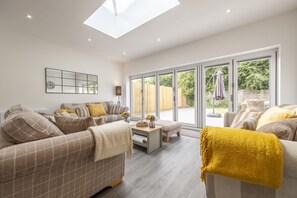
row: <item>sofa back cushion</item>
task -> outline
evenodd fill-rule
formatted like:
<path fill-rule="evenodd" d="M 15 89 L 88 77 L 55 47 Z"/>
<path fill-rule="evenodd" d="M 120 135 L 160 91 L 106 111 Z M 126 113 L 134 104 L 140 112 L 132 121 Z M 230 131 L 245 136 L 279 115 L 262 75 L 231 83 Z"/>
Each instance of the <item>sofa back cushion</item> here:
<path fill-rule="evenodd" d="M 75 110 L 77 115 L 79 116 L 77 117 L 90 117 L 90 113 L 88 107 L 83 105 L 78 105 L 80 106 L 77 106 Z"/>
<path fill-rule="evenodd" d="M 279 139 L 289 140 L 293 141 L 296 135 L 297 125 L 297 118 L 292 118 L 294 119 L 289 119 L 273 122 L 263 126 L 256 130 L 262 132 L 271 133 L 275 134 Z"/>
<path fill-rule="evenodd" d="M 95 122 L 94 118 L 90 117 L 84 118 L 75 118 L 67 117 L 55 116 L 56 122 L 57 127 L 64 133 L 67 134 L 76 132 L 83 131 L 87 129 L 92 126 L 97 126 L 96 122 Z"/>
<path fill-rule="evenodd" d="M 8 119 L 3 122 L 2 127 L 3 131 L 3 135 L 5 139 L 13 143 L 21 143 L 33 141 L 61 135 L 63 135 L 63 133 L 52 123 L 45 118 L 37 113 L 30 111 L 21 111 L 23 112 L 13 114 L 8 117 Z"/>
<path fill-rule="evenodd" d="M 110 104 L 109 107 L 109 114 L 120 114 L 121 112 L 121 105 L 114 104 Z"/>

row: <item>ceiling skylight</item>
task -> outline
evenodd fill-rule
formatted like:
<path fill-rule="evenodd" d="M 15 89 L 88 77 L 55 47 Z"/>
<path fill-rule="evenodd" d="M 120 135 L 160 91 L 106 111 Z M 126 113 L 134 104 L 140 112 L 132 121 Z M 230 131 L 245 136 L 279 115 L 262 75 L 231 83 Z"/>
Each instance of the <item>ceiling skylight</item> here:
<path fill-rule="evenodd" d="M 95 11 L 84 23 L 85 24 L 114 38 L 118 38 L 158 16 L 179 5 L 179 0 L 107 0 L 104 4 Z"/>

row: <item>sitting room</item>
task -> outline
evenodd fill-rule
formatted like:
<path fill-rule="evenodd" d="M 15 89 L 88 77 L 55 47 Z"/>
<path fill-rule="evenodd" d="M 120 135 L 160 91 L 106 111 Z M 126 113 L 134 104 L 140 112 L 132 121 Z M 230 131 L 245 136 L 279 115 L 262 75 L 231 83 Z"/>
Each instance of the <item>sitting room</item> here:
<path fill-rule="evenodd" d="M 234 0 L 209 1 L 193 0 L 95 0 L 89 1 L 67 0 L 62 1 L 30 0 L 0 0 L 0 88 L 2 93 L 0 103 L 0 198 L 89 198 L 244 198 L 297 198 L 297 91 L 294 87 L 297 82 L 297 0 L 238 1 Z"/>

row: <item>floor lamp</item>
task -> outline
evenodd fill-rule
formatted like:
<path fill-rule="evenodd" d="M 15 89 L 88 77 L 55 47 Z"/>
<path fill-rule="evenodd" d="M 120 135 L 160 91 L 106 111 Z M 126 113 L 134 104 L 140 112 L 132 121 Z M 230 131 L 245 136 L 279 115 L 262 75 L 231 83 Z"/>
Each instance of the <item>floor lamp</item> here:
<path fill-rule="evenodd" d="M 120 105 L 120 97 L 122 93 L 121 92 L 121 86 L 116 86 L 116 96 L 118 96 L 118 100 L 117 104 Z"/>

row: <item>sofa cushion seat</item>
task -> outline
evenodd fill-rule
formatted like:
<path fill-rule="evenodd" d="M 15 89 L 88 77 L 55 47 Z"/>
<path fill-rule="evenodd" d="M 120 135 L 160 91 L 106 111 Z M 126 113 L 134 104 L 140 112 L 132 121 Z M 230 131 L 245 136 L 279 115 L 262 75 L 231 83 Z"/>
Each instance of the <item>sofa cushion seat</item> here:
<path fill-rule="evenodd" d="M 117 121 L 122 120 L 122 116 L 119 114 L 108 114 L 106 115 L 97 117 L 93 117 L 96 119 L 97 118 L 103 118 L 106 124 L 107 123 Z"/>

